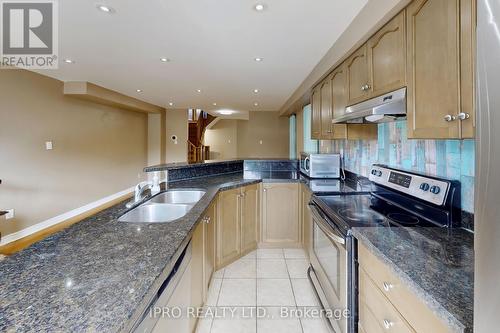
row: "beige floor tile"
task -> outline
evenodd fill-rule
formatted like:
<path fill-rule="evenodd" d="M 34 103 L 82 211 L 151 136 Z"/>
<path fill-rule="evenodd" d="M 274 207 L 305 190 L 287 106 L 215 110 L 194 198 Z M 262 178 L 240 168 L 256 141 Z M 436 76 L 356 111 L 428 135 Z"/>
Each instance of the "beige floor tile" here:
<path fill-rule="evenodd" d="M 252 251 L 247 254 L 240 259 L 242 260 L 251 259 L 255 259 L 256 257 L 256 253 L 257 251 L 255 250 L 253 251 Z"/>
<path fill-rule="evenodd" d="M 212 278 L 217 278 L 222 279 L 224 274 L 224 268 L 221 269 L 217 271 L 212 274 Z"/>
<path fill-rule="evenodd" d="M 283 249 L 285 259 L 306 259 L 307 257 L 307 255 L 304 249 L 298 248 L 293 248 L 289 249 Z"/>
<path fill-rule="evenodd" d="M 290 275 L 290 278 L 307 278 L 307 270 L 309 266 L 308 260 L 304 259 L 287 259 L 286 262 L 287 268 Z"/>
<path fill-rule="evenodd" d="M 221 289 L 218 299 L 217 306 L 256 306 L 256 279 L 223 279 Z"/>
<path fill-rule="evenodd" d="M 246 259 L 241 259 L 232 263 L 225 268 L 224 275 L 224 279 L 243 278 L 256 278 L 256 260 Z"/>
<path fill-rule="evenodd" d="M 292 286 L 297 306 L 319 306 L 319 303 L 313 289 L 312 285 L 308 279 L 291 279 Z"/>
<path fill-rule="evenodd" d="M 329 333 L 332 331 L 328 328 L 327 324 L 326 319 L 307 319 L 301 318 L 300 321 L 302 325 L 303 331 L 305 333 Z"/>
<path fill-rule="evenodd" d="M 283 251 L 282 249 L 257 249 L 257 259 L 277 259 L 284 258 Z"/>
<path fill-rule="evenodd" d="M 213 319 L 211 318 L 200 318 L 197 323 L 196 330 L 195 332 L 198 333 L 210 333 Z"/>
<path fill-rule="evenodd" d="M 207 299 L 206 304 L 208 306 L 216 306 L 220 291 L 223 279 L 212 279 L 209 288 L 207 295 Z"/>
<path fill-rule="evenodd" d="M 258 307 L 258 314 L 265 314 L 265 317 L 257 317 L 257 333 L 302 333 L 302 329 L 299 318 L 288 316 L 286 315 L 290 313 L 289 311 L 282 311 L 285 307 Z"/>
<path fill-rule="evenodd" d="M 257 305 L 262 306 L 295 306 L 295 301 L 292 290 L 290 280 L 288 279 L 257 279 Z"/>
<path fill-rule="evenodd" d="M 257 278 L 289 278 L 286 264 L 284 259 L 257 259 Z"/>
<path fill-rule="evenodd" d="M 237 307 L 235 308 L 218 308 L 217 317 L 213 320 L 212 324 L 211 333 L 256 333 L 256 312 L 255 307 Z"/>

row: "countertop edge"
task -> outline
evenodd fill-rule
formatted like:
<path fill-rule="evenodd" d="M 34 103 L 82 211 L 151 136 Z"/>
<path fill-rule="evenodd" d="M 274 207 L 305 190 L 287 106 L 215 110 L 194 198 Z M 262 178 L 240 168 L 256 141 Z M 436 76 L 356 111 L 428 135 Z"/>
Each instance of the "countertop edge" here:
<path fill-rule="evenodd" d="M 363 235 L 362 231 L 359 231 L 356 227 L 352 229 L 352 233 L 355 238 L 363 243 L 367 248 L 371 252 L 380 260 L 389 267 L 389 269 L 401 279 L 405 283 L 406 283 L 419 299 L 427 305 L 434 314 L 446 324 L 448 324 L 449 328 L 455 332 L 462 333 L 469 331 L 467 327 L 436 300 L 436 299 L 423 289 L 391 260 L 386 256 L 368 239 Z"/>

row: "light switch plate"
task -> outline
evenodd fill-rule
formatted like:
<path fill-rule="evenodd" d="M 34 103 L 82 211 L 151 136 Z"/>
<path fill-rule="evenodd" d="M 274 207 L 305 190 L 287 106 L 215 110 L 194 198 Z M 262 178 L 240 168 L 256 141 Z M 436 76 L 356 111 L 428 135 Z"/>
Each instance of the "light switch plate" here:
<path fill-rule="evenodd" d="M 53 150 L 53 143 L 52 141 L 49 141 L 45 142 L 46 151 L 47 150 Z"/>

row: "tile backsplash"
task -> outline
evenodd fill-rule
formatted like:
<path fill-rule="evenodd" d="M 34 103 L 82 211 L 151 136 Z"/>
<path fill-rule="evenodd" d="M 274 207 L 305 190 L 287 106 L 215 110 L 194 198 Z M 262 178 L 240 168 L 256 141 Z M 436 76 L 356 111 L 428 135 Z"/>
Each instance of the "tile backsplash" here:
<path fill-rule="evenodd" d="M 321 152 L 343 153 L 345 157 L 345 169 L 368 177 L 372 163 L 381 163 L 393 167 L 400 168 L 461 181 L 462 189 L 462 209 L 470 213 L 474 213 L 474 192 L 475 140 L 408 140 L 407 135 L 406 121 L 378 124 L 378 140 L 347 140 L 321 141 L 320 148 Z"/>

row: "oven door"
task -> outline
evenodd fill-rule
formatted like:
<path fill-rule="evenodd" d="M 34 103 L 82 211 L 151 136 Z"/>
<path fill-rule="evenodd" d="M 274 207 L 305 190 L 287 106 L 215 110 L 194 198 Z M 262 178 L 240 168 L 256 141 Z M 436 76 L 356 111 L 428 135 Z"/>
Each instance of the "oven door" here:
<path fill-rule="evenodd" d="M 346 248 L 346 238 L 333 226 L 329 223 L 323 213 L 315 205 L 311 204 L 309 206 L 313 220 L 313 251 L 311 257 L 311 268 L 309 272 L 309 277 L 315 288 L 318 297 L 324 308 L 339 312 L 348 309 L 348 252 Z M 332 330 L 336 333 L 347 333 L 347 328 L 348 318 L 343 316 L 339 319 L 334 316 L 329 319 Z"/>

